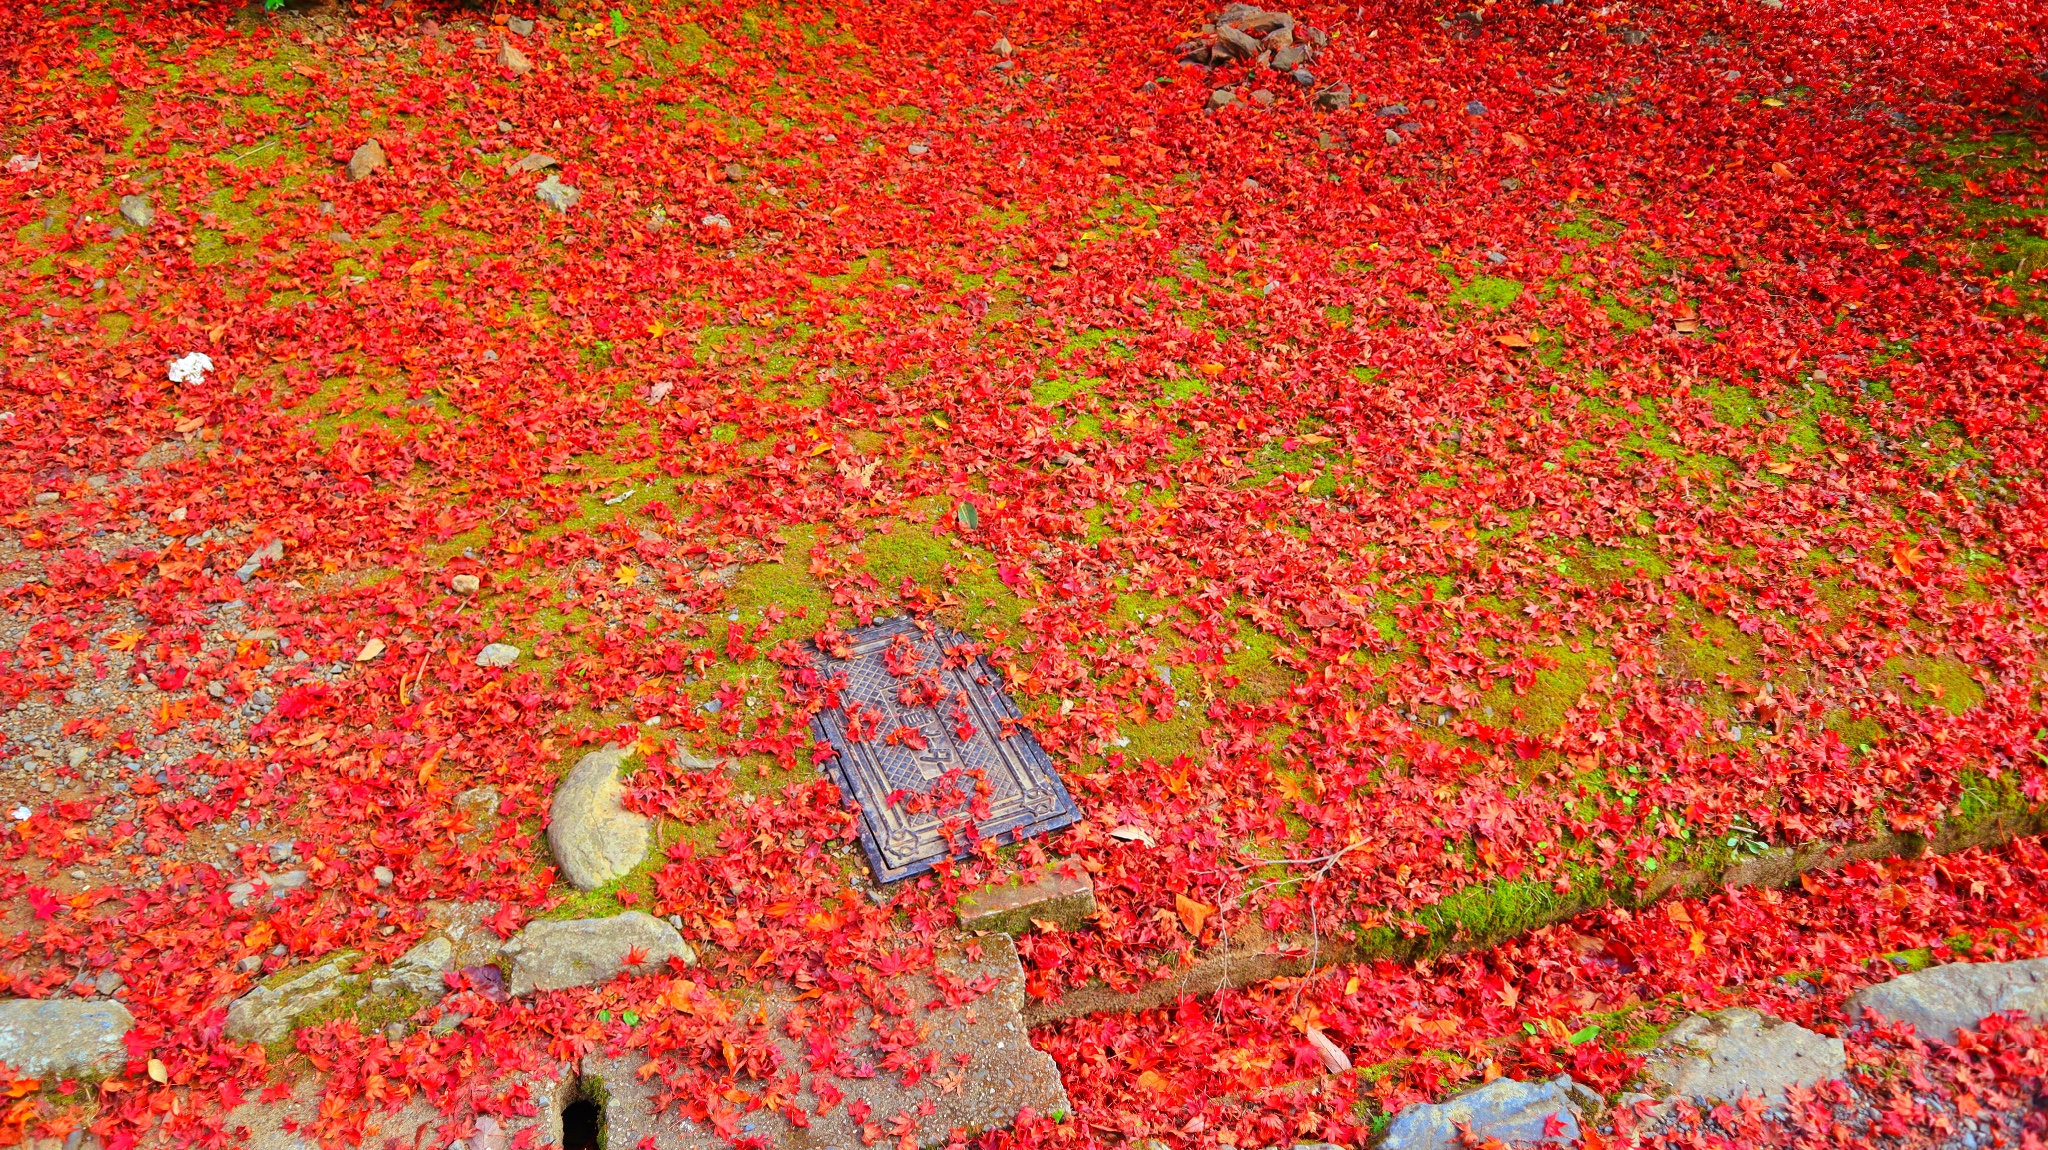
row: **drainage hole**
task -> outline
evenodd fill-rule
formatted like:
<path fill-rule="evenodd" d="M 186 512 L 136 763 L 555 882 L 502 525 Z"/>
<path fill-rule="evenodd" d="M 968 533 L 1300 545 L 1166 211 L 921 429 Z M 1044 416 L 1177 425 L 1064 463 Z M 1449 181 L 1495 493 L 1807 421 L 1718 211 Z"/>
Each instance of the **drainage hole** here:
<path fill-rule="evenodd" d="M 563 1150 L 598 1150 L 600 1143 L 601 1110 L 595 1102 L 588 1100 L 579 1100 L 569 1103 L 563 1113 Z"/>

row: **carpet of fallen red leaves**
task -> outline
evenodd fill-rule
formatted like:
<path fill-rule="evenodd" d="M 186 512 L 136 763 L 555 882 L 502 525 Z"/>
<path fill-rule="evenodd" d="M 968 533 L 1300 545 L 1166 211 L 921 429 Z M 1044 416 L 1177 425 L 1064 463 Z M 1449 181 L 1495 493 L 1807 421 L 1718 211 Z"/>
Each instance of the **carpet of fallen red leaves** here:
<path fill-rule="evenodd" d="M 2047 568 L 2041 325 L 2027 282 L 1982 262 L 2002 227 L 2042 236 L 2043 11 L 2031 3 L 1870 2 L 1297 6 L 1334 38 L 1311 87 L 1177 61 L 1200 8 L 1069 3 L 642 5 L 544 13 L 515 76 L 487 13 L 401 1 L 270 18 L 234 5 L 59 1 L 0 12 L 4 348 L 0 490 L 7 541 L 5 701 L 69 707 L 51 738 L 91 743 L 95 774 L 45 756 L 5 839 L 5 993 L 46 997 L 118 970 L 138 1019 L 125 1072 L 95 1087 L 20 1085 L 4 1131 L 219 1145 L 223 1109 L 261 1091 L 269 1056 L 222 1038 L 224 1006 L 266 971 L 344 947 L 387 961 L 419 938 L 425 900 L 491 901 L 507 934 L 560 895 L 535 834 L 563 756 L 654 717 L 704 751 L 754 756 L 767 789 L 653 763 L 633 778 L 637 806 L 717 833 L 663 863 L 648 910 L 681 916 L 714 988 L 781 978 L 847 997 L 927 962 L 960 888 L 1017 862 L 985 849 L 880 907 L 847 884 L 848 815 L 810 768 L 814 649 L 765 619 L 728 620 L 718 569 L 779 556 L 778 530 L 817 527 L 806 565 L 832 605 L 812 629 L 958 606 L 959 571 L 885 585 L 851 556 L 881 528 L 933 534 L 981 557 L 1022 611 L 983 633 L 1089 820 L 1043 848 L 1087 863 L 1104 911 L 1092 927 L 1021 939 L 1033 994 L 1142 986 L 1249 922 L 1283 934 L 1339 922 L 1405 930 L 1449 893 L 1511 880 L 1567 892 L 1589 866 L 1622 896 L 1647 888 L 1674 843 L 1851 841 L 1938 828 L 1981 783 L 2024 805 L 2044 797 L 2039 743 Z M 1363 1140 L 1370 1116 L 1486 1073 L 1572 1073 L 1612 1089 L 1635 1065 L 1616 1037 L 1574 1041 L 1589 1014 L 1749 1002 L 1827 1029 L 1877 954 L 1971 938 L 1982 956 L 2042 953 L 2044 856 L 2026 839 L 1998 851 L 1844 868 L 1805 885 L 1601 911 L 1467 955 L 1350 966 L 1149 1013 L 1044 1026 L 1078 1112 L 989 1137 L 1004 1146 L 1154 1136 L 1206 1145 Z M 627 1034 L 594 1014 L 667 995 L 666 976 L 509 1003 L 463 989 L 464 1029 L 391 1041 L 343 1019 L 299 1032 L 295 1055 L 333 1074 L 321 1135 L 347 1141 L 371 1105 L 459 1087 Z M 678 1105 L 726 1128 L 750 1107 L 791 1105 L 744 1022 L 675 1014 L 638 1038 L 680 1069 Z M 1950 1096 L 2039 1082 L 2041 1046 L 2013 1029 L 1954 1066 L 1895 1034 L 1855 1048 L 1874 1078 L 1927 1061 Z M 291 838 L 310 881 L 277 904 L 228 898 L 276 838 Z M 1526 724 L 1513 701 L 1589 650 L 1599 659 L 1554 725 Z M 1140 764 L 1118 739 L 1191 709 L 1200 732 L 1185 754 Z M 1381 1073 L 1307 1089 L 1311 1022 Z M 1730 1115 L 1723 1145 L 1910 1136 L 1812 1121 L 1761 1134 Z M 1259 698 L 1237 693 L 1229 660 L 1257 635 L 1288 686 Z M 533 150 L 583 198 L 556 213 L 511 163 Z M 728 686 L 710 715 L 702 683 L 766 655 L 778 678 Z M 1204 112 L 1210 89 L 1266 84 L 1279 99 Z M 488 784 L 500 801 L 484 835 L 452 797 Z M 1950 710 L 1942 683 L 1901 665 L 1954 667 L 1976 705 Z M 1161 624 L 1118 616 L 1117 599 L 1140 590 L 1171 606 Z M 149 703 L 96 714 L 88 691 L 112 678 Z M 340 168 L 371 137 L 389 164 L 353 183 Z M 196 382 L 168 382 L 167 364 L 197 350 L 215 365 Z M 1501 307 L 1473 300 L 1480 275 L 1524 285 Z M 1999 142 L 2017 162 L 1984 170 L 1957 147 Z M 1728 645 L 1734 678 L 1673 660 Z M 473 662 L 498 639 L 528 652 L 508 671 Z M 156 205 L 146 230 L 115 214 L 128 193 Z M 1284 886 L 1260 878 L 1278 856 L 1311 860 Z M 602 512 L 637 477 L 667 493 Z M 1310 101 L 1336 84 L 1356 103 L 1332 112 Z"/>

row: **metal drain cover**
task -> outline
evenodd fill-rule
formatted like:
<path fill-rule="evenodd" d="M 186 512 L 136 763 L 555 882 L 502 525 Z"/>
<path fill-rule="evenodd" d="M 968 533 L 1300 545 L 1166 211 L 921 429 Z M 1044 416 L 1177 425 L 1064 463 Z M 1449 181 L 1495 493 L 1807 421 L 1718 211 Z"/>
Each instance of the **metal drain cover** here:
<path fill-rule="evenodd" d="M 821 657 L 818 670 L 827 683 L 843 676 L 838 705 L 815 716 L 811 729 L 835 754 L 823 764 L 846 800 L 859 806 L 859 837 L 878 881 L 889 882 L 929 870 L 938 860 L 967 854 L 979 838 L 1006 844 L 1072 824 L 1081 815 L 1034 734 L 1017 723 L 1022 715 L 1003 690 L 999 676 L 980 656 L 947 655 L 969 641 L 953 631 L 903 616 L 852 633 L 847 658 Z"/>

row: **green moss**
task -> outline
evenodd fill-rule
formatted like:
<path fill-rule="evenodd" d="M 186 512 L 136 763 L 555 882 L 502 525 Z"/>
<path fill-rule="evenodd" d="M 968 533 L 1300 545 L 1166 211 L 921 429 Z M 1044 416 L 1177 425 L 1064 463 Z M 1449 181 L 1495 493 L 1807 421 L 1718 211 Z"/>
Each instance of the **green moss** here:
<path fill-rule="evenodd" d="M 1263 702 L 1282 696 L 1302 679 L 1300 673 L 1279 664 L 1275 658 L 1280 648 L 1279 640 L 1263 632 L 1245 628 L 1237 637 L 1242 647 L 1226 656 L 1226 671 L 1240 681 L 1231 691 L 1231 697 L 1246 702 Z"/>
<path fill-rule="evenodd" d="M 1451 295 L 1451 300 L 1503 311 L 1511 306 L 1523 291 L 1524 285 L 1518 281 L 1482 274 L 1474 277 L 1457 288 Z"/>
<path fill-rule="evenodd" d="M 1562 238 L 1593 244 L 1606 243 L 1612 238 L 1597 226 L 1598 221 L 1590 217 L 1582 217 L 1562 222 L 1554 228 L 1555 233 Z"/>
<path fill-rule="evenodd" d="M 1411 937 L 1391 927 L 1380 927 L 1366 933 L 1360 942 L 1364 957 L 1414 957 L 1497 942 L 1605 903 L 1609 896 L 1602 884 L 1602 873 L 1595 868 L 1574 865 L 1570 892 L 1559 894 L 1551 883 L 1532 881 L 1500 882 L 1467 887 L 1414 914 L 1411 929 L 1422 932 Z"/>
<path fill-rule="evenodd" d="M 1536 652 L 1546 659 L 1555 661 L 1555 666 L 1537 671 L 1526 693 L 1516 694 L 1511 679 L 1497 680 L 1495 686 L 1481 696 L 1484 704 L 1493 708 L 1496 723 L 1509 724 L 1530 735 L 1546 737 L 1560 730 L 1570 709 L 1584 695 L 1593 671 L 1603 665 L 1590 649 L 1576 652 L 1566 647 L 1552 647 Z M 1520 708 L 1520 718 L 1513 717 L 1516 708 Z"/>
<path fill-rule="evenodd" d="M 1951 654 L 1936 658 L 1899 656 L 1886 661 L 1883 670 L 1888 682 L 1897 682 L 1902 693 L 1917 702 L 1925 702 L 1940 706 L 1959 716 L 1982 702 L 1984 695 L 1982 687 L 1971 675 L 1971 667 Z"/>
<path fill-rule="evenodd" d="M 1063 375 L 1052 379 L 1039 379 L 1032 384 L 1032 393 L 1034 401 L 1044 406 L 1058 405 L 1075 396 L 1091 392 L 1105 381 L 1099 377 L 1087 377 Z"/>
<path fill-rule="evenodd" d="M 1119 748 L 1131 762 L 1151 760 L 1164 764 L 1179 756 L 1199 757 L 1201 753 L 1200 734 L 1207 722 L 1203 718 L 1185 713 L 1167 722 L 1160 722 L 1148 717 L 1144 723 L 1123 723 L 1118 727 L 1128 744 Z"/>

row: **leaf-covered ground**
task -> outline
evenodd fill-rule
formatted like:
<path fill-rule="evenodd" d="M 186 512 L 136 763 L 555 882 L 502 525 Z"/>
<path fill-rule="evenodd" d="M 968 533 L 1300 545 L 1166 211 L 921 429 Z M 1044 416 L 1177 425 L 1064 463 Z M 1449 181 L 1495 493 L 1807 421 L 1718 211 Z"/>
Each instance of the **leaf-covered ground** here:
<path fill-rule="evenodd" d="M 125 1071 L 100 1084 L 17 1082 L 5 1132 L 207 1142 L 234 1101 L 314 1068 L 334 1072 L 320 1137 L 350 1141 L 376 1109 L 609 1041 L 664 1057 L 684 1110 L 719 1124 L 789 1100 L 743 1026 L 627 1024 L 664 978 L 498 1004 L 468 992 L 452 1032 L 401 1009 L 346 1004 L 271 1050 L 222 1037 L 224 1006 L 260 980 L 340 949 L 387 962 L 419 940 L 435 903 L 488 904 L 494 928 L 631 907 L 679 917 L 712 986 L 853 983 L 926 965 L 967 886 L 1064 856 L 1093 872 L 1099 918 L 1019 939 L 1038 1016 L 1077 1106 L 995 1141 L 1363 1142 L 1395 1107 L 1491 1074 L 1573 1073 L 1619 1091 L 1648 1035 L 1696 1005 L 1750 1000 L 1829 1031 L 1882 956 L 2037 955 L 2048 896 L 2035 840 L 1923 861 L 1862 861 L 1782 890 L 1718 891 L 1727 869 L 1839 843 L 1886 855 L 2035 829 L 2047 648 L 2042 322 L 2048 307 L 2043 15 L 2035 4 L 1863 0 L 1294 8 L 1331 37 L 1312 79 L 1179 62 L 1200 6 L 1003 3 L 461 8 L 428 4 L 255 7 L 59 0 L 0 12 L 5 414 L 0 414 L 0 796 L 8 806 L 0 987 L 11 997 L 90 995 L 114 973 L 138 1019 Z M 811 740 L 817 640 L 905 610 L 965 630 L 1003 671 L 1087 817 L 1067 833 L 970 856 L 877 898 Z M 587 747 L 623 740 L 643 751 L 629 785 L 664 849 L 613 888 L 579 895 L 557 880 L 540 831 L 554 779 Z M 1070 994 L 1120 1001 L 1237 945 L 1345 962 L 1200 1000 L 1068 1018 Z M 1833 1126 L 1701 1134 L 1725 1139 L 1918 1138 L 1932 1118 Z M 2040 1065 L 2036 1037 L 2009 1031 L 1948 1094 Z M 1854 1055 L 1871 1083 L 1897 1082 L 1926 1048 L 1880 1033 Z M 231 898 L 230 885 L 293 865 L 308 879 L 278 900 Z M 1313 1024 L 1362 1069 L 1314 1085 Z M 681 770 L 676 745 L 740 762 L 731 776 Z M 371 139 L 388 162 L 359 181 L 342 168 Z M 508 670 L 475 665 L 487 642 L 522 650 Z M 567 212 L 536 197 L 543 179 L 581 191 Z M 168 365 L 196 351 L 213 369 L 179 384 Z"/>

